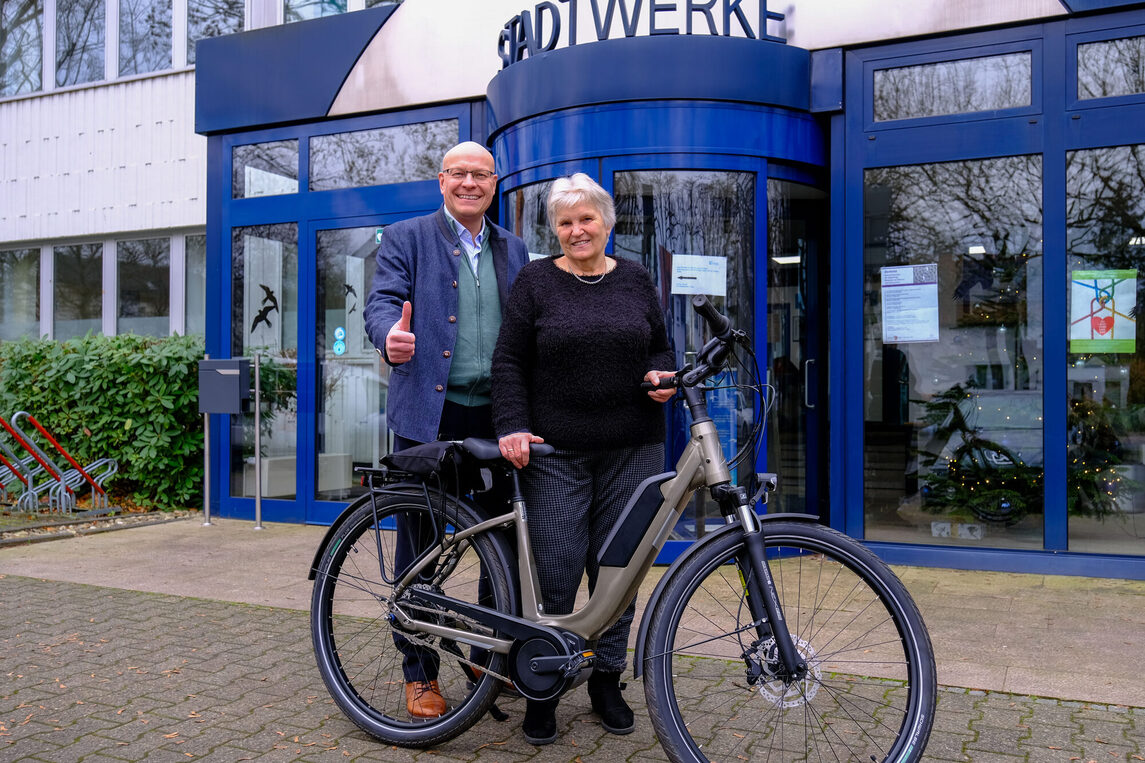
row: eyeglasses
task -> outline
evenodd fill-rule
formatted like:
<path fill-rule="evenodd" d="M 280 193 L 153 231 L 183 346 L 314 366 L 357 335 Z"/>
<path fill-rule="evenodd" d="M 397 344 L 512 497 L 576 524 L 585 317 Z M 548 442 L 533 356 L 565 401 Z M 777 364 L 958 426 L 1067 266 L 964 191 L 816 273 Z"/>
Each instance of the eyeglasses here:
<path fill-rule="evenodd" d="M 482 183 L 491 179 L 496 173 L 485 170 L 468 170 L 457 168 L 443 169 L 443 172 L 453 180 L 464 181 L 466 177 L 471 175 L 475 182 Z"/>

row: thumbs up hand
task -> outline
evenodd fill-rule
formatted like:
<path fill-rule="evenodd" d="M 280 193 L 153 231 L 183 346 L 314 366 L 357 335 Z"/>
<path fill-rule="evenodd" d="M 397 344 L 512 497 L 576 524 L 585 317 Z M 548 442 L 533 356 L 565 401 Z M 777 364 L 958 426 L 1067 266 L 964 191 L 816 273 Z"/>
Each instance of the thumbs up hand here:
<path fill-rule="evenodd" d="M 403 305 L 401 318 L 395 323 L 386 336 L 386 355 L 390 362 L 395 365 L 405 363 L 413 357 L 415 349 L 415 335 L 411 332 L 412 304 L 406 300 Z"/>

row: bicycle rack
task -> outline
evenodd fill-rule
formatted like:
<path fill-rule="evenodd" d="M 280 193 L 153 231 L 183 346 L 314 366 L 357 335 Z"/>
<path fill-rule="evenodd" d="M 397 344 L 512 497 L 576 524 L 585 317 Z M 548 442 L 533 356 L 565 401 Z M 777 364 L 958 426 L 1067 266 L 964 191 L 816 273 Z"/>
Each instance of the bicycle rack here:
<path fill-rule="evenodd" d="M 6 444 L 2 448 L 10 457 L 11 465 L 23 473 L 24 488 L 16 503 L 18 510 L 30 513 L 37 511 L 41 500 L 41 493 L 47 493 L 50 509 L 58 508 L 65 511 L 66 499 L 62 501 L 56 497 L 56 490 L 63 486 L 62 472 L 41 449 L 32 443 L 4 417 L 0 415 L 0 423 L 16 443 L 30 455 L 20 460 Z"/>
<path fill-rule="evenodd" d="M 12 417 L 11 425 L 5 425 L 51 474 L 56 475 L 56 482 L 48 490 L 50 508 L 70 512 L 76 508 L 76 492 L 86 485 L 91 488 L 92 510 L 110 508 L 109 499 L 102 485 L 118 471 L 118 462 L 111 458 L 100 458 L 83 467 L 36 418 L 26 411 L 19 411 Z M 30 435 L 20 427 L 21 420 L 25 420 L 71 465 L 70 469 L 61 469 L 46 452 L 38 446 Z"/>

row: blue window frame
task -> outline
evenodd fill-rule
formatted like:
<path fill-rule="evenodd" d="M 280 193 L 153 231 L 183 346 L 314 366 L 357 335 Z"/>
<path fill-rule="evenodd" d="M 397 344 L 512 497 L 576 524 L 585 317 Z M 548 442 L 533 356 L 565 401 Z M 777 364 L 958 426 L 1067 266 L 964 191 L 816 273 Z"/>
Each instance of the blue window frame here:
<path fill-rule="evenodd" d="M 1041 228 L 1042 378 L 1044 469 L 1044 523 L 1040 550 L 979 547 L 969 549 L 883 540 L 870 544 L 885 558 L 894 562 L 1019 571 L 1145 577 L 1145 557 L 1115 552 L 1070 552 L 1067 490 L 1076 490 L 1076 481 L 1067 477 L 1067 293 L 1066 289 L 1067 155 L 1078 150 L 1145 144 L 1145 93 L 1121 93 L 1107 97 L 1078 99 L 1078 51 L 1082 46 L 1145 35 L 1145 12 L 1133 11 L 846 52 L 845 113 L 833 119 L 833 140 L 847 159 L 834 169 L 834 186 L 846 189 L 833 200 L 832 220 L 844 222 L 834 230 L 833 282 L 844 286 L 831 303 L 845 318 L 832 321 L 832 412 L 838 412 L 831 434 L 837 482 L 832 492 L 832 516 L 842 516 L 847 533 L 863 538 L 866 531 L 863 500 L 866 479 L 864 452 L 847 444 L 864 441 L 868 403 L 863 320 L 865 304 L 872 296 L 864 285 L 865 218 L 864 179 L 871 170 L 940 163 L 963 163 L 1023 156 L 1036 157 L 1041 167 Z M 875 122 L 873 108 L 875 72 L 891 68 L 1030 51 L 1032 65 L 1029 106 Z"/>
<path fill-rule="evenodd" d="M 233 307 L 232 239 L 234 230 L 267 230 L 288 227 L 297 232 L 297 284 L 314 285 L 317 279 L 316 240 L 319 232 L 372 225 L 379 227 L 402 218 L 431 212 L 440 206 L 441 199 L 435 172 L 424 168 L 413 175 L 422 179 L 311 192 L 311 138 L 393 128 L 403 125 L 450 122 L 456 125 L 457 140 L 482 140 L 474 130 L 485 123 L 483 103 L 459 103 L 445 106 L 211 136 L 208 140 L 208 195 L 212 200 L 208 217 L 208 281 L 215 287 L 206 315 L 207 353 L 215 359 L 232 355 Z M 321 427 L 315 420 L 318 370 L 316 360 L 317 301 L 314 288 L 298 288 L 296 303 L 297 367 L 296 398 L 289 415 L 297 416 L 292 463 L 275 464 L 295 482 L 290 496 L 277 499 L 265 493 L 261 502 L 263 520 L 330 523 L 346 502 L 316 497 L 316 433 Z M 297 145 L 297 178 L 274 189 L 274 194 L 232 199 L 235 147 L 258 145 Z M 221 414 L 212 425 L 212 498 L 223 516 L 253 517 L 254 498 L 244 496 L 243 479 L 231 480 L 231 436 Z M 412 175 L 405 171 L 397 176 L 405 180 Z M 240 487 L 232 493 L 231 483 Z"/>

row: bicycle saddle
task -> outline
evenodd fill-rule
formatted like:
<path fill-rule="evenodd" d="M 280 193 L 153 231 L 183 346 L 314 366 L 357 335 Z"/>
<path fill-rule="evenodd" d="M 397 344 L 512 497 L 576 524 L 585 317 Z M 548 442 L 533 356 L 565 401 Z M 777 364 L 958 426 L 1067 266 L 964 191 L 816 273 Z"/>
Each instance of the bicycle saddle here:
<path fill-rule="evenodd" d="M 502 458 L 497 440 L 471 437 L 461 441 L 461 447 L 468 455 L 481 462 L 492 462 L 501 460 Z M 542 443 L 535 443 L 530 446 L 530 455 L 535 456 L 541 456 L 548 455 L 554 452 L 553 446 Z"/>

